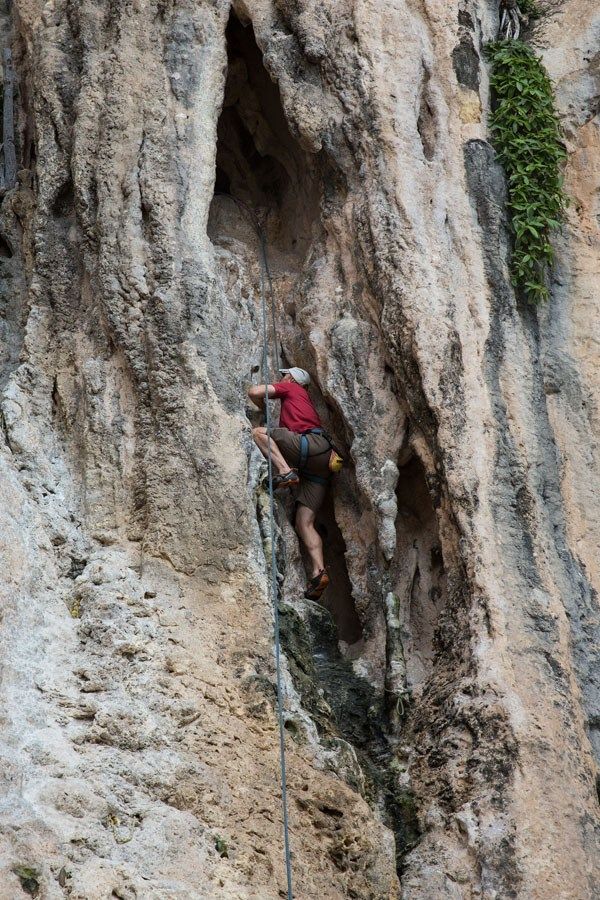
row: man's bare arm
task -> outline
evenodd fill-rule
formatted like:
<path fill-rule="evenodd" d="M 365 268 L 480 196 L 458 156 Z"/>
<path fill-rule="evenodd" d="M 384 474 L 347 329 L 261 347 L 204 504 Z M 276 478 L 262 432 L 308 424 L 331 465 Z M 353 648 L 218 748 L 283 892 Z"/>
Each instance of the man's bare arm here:
<path fill-rule="evenodd" d="M 247 393 L 250 400 L 257 405 L 260 409 L 264 409 L 265 391 L 265 384 L 261 385 L 254 385 L 249 388 Z M 274 385 L 271 384 L 267 387 L 269 399 L 274 399 L 276 395 Z"/>

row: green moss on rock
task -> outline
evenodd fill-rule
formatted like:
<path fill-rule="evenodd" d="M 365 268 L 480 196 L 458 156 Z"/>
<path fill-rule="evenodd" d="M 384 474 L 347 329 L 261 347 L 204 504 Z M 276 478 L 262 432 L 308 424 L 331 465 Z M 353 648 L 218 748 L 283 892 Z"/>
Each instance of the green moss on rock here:
<path fill-rule="evenodd" d="M 38 870 L 32 867 L 25 865 L 15 865 L 12 870 L 19 879 L 24 892 L 35 898 L 39 896 L 40 880 L 40 874 Z"/>

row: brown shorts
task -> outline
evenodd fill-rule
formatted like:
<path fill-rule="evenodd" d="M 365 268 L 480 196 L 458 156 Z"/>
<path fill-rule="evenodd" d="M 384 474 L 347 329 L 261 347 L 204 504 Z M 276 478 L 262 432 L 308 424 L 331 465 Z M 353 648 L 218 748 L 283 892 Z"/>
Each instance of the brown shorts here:
<path fill-rule="evenodd" d="M 309 454 L 305 468 L 306 473 L 328 478 L 330 474 L 329 469 L 330 444 L 322 435 L 308 434 Z M 293 467 L 298 467 L 300 460 L 300 435 L 285 428 L 278 427 L 271 430 L 271 435 L 288 463 Z M 329 484 L 318 484 L 300 476 L 300 485 L 296 499 L 297 502 L 316 512 L 323 504 Z"/>

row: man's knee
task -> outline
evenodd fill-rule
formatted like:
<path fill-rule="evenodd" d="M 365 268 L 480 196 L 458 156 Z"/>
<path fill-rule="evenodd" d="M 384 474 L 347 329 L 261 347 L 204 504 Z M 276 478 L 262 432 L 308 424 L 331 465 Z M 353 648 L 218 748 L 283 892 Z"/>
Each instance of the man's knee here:
<path fill-rule="evenodd" d="M 252 429 L 252 436 L 256 443 L 257 441 L 266 436 L 266 428 L 263 426 L 257 426 Z"/>

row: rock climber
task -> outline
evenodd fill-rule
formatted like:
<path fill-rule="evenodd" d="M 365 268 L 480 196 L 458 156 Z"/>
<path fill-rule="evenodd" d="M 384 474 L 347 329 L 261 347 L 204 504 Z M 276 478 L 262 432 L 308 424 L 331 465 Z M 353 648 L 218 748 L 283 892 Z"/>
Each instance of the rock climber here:
<path fill-rule="evenodd" d="M 317 600 L 329 585 L 329 577 L 325 568 L 322 540 L 315 526 L 315 517 L 326 496 L 330 473 L 329 464 L 332 446 L 322 427 L 321 421 L 307 390 L 310 380 L 309 374 L 302 368 L 280 369 L 281 380 L 274 384 L 251 386 L 247 395 L 259 408 L 264 409 L 265 393 L 271 399 L 281 399 L 279 427 L 271 428 L 270 445 L 272 464 L 277 473 L 273 478 L 273 488 L 278 491 L 297 487 L 295 528 L 309 555 L 312 571 L 305 594 L 305 598 Z M 252 432 L 254 440 L 264 457 L 268 457 L 269 438 L 266 427 L 255 427 Z"/>

